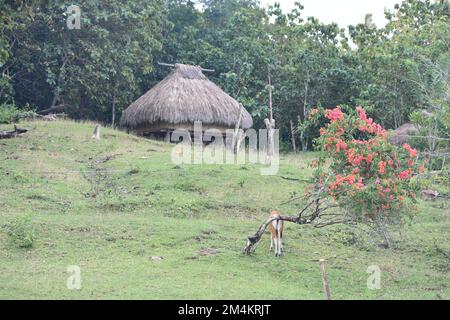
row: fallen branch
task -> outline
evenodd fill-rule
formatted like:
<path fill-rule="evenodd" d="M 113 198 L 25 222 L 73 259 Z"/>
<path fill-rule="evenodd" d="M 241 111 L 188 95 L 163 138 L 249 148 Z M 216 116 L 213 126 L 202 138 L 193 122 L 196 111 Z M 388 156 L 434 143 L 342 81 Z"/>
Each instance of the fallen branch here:
<path fill-rule="evenodd" d="M 242 253 L 247 254 L 249 254 L 254 251 L 253 248 L 260 240 L 265 231 L 269 224 L 276 220 L 280 220 L 292 222 L 297 224 L 301 224 L 310 223 L 310 222 L 311 221 L 302 219 L 300 216 L 281 216 L 272 218 L 267 219 L 263 224 L 262 223 L 256 232 L 253 236 L 249 236 L 248 239 L 246 246 L 243 248 Z"/>
<path fill-rule="evenodd" d="M 0 139 L 3 139 L 14 138 L 18 136 L 18 135 L 26 132 L 29 130 L 25 129 L 17 128 L 15 124 L 14 127 L 14 131 L 0 131 Z"/>
<path fill-rule="evenodd" d="M 57 119 L 57 118 L 56 114 L 40 115 L 38 114 L 37 113 L 36 118 L 46 121 L 56 121 Z"/>
<path fill-rule="evenodd" d="M 321 227 L 346 221 L 343 214 L 339 214 L 329 213 L 325 215 L 322 213 L 330 209 L 340 207 L 335 203 L 330 203 L 328 199 L 322 197 L 324 192 L 325 192 L 324 187 L 318 187 L 315 192 L 309 197 L 310 201 L 300 210 L 296 216 L 286 216 L 282 215 L 278 217 L 270 217 L 263 223 L 262 223 L 253 236 L 248 236 L 246 246 L 242 249 L 242 253 L 247 255 L 253 252 L 255 245 L 259 242 L 267 227 L 274 221 L 280 220 L 294 223 L 302 225 L 307 224 L 312 224 L 318 219 L 318 223 L 314 224 L 314 227 Z M 325 216 L 339 217 L 342 219 L 333 219 L 333 218 L 323 221 L 319 219 Z M 309 214 L 305 214 L 308 210 Z"/>
<path fill-rule="evenodd" d="M 64 111 L 66 107 L 66 105 L 64 104 L 59 104 L 61 105 L 56 105 L 51 107 L 37 112 L 37 114 L 41 115 L 45 115 L 50 113 L 54 113 L 56 111 Z"/>
<path fill-rule="evenodd" d="M 304 212 L 309 209 L 311 205 L 319 203 L 320 199 L 315 199 L 310 202 L 299 212 L 297 216 L 284 216 L 282 215 L 278 217 L 273 217 L 269 218 L 263 223 L 260 226 L 254 235 L 247 238 L 247 245 L 243 248 L 242 253 L 249 254 L 253 252 L 253 248 L 260 240 L 266 229 L 270 223 L 277 220 L 281 220 L 291 222 L 298 224 L 306 224 L 310 223 L 317 217 L 314 213 L 308 218 L 303 217 Z"/>
<path fill-rule="evenodd" d="M 280 178 L 291 181 L 295 181 L 310 182 L 310 179 L 303 179 L 291 177 L 285 176 L 279 176 Z"/>

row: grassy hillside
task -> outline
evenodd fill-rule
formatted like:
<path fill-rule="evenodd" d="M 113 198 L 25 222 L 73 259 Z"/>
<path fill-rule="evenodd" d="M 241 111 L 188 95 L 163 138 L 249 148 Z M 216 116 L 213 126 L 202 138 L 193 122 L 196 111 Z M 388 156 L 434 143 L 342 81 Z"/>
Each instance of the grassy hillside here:
<path fill-rule="evenodd" d="M 395 236 L 398 242 L 393 250 L 380 249 L 365 233 L 340 226 L 323 229 L 287 224 L 285 235 L 286 256 L 277 259 L 268 251 L 269 237 L 265 237 L 253 256 L 240 255 L 246 236 L 252 233 L 273 207 L 292 215 L 300 203 L 280 204 L 303 191 L 310 172 L 306 162 L 315 155 L 305 154 L 283 156 L 278 176 L 260 176 L 258 166 L 244 165 L 191 165 L 175 166 L 170 160 L 171 145 L 143 139 L 108 129 L 102 129 L 102 139 L 96 142 L 91 139 L 93 124 L 62 122 L 30 122 L 20 125 L 31 130 L 19 138 L 0 141 L 0 299 L 28 298 L 73 298 L 218 299 L 323 299 L 323 294 L 318 262 L 319 258 L 327 258 L 331 290 L 335 299 L 450 299 L 450 227 L 448 206 L 442 202 L 420 202 L 420 209 L 414 223 Z M 81 267 L 82 290 L 67 290 L 66 283 L 70 264 Z M 368 265 L 378 265 L 381 269 L 381 290 L 369 290 L 366 285 Z M 35 235 L 32 248 L 19 248 L 24 235 Z M 163 257 L 160 261 L 151 260 L 153 255 Z"/>

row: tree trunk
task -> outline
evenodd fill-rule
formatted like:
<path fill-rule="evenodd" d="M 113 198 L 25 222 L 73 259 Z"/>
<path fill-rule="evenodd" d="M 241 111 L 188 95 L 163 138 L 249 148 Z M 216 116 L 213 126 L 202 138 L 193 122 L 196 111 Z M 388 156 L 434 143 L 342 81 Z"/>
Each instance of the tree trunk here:
<path fill-rule="evenodd" d="M 309 77 L 309 73 L 307 70 L 307 76 L 305 81 L 304 82 L 304 97 L 302 115 L 301 121 L 305 121 L 305 120 L 307 116 L 307 105 L 309 86 L 309 81 L 310 81 Z M 308 140 L 306 136 L 305 138 L 305 129 L 302 129 L 300 133 L 300 140 L 302 148 L 302 151 L 307 151 L 308 147 Z"/>
<path fill-rule="evenodd" d="M 296 131 L 292 120 L 290 120 L 291 136 L 291 140 L 294 153 L 296 152 L 296 144 L 295 137 Z"/>
<path fill-rule="evenodd" d="M 60 96 L 61 86 L 64 79 L 65 69 L 66 64 L 68 60 L 67 56 L 65 55 L 63 59 L 63 62 L 60 68 L 58 77 L 57 84 L 50 108 L 54 107 L 59 100 Z"/>
<path fill-rule="evenodd" d="M 116 103 L 115 94 L 113 94 L 112 109 L 112 119 L 111 124 L 113 129 L 115 126 L 115 105 Z"/>
<path fill-rule="evenodd" d="M 384 221 L 382 221 L 380 217 L 378 217 L 375 222 L 379 233 L 383 238 L 384 241 L 383 246 L 388 249 L 391 248 L 390 237 L 385 225 Z"/>
<path fill-rule="evenodd" d="M 302 151 L 307 151 L 308 147 L 308 141 L 306 137 L 304 135 L 304 130 L 301 130 L 300 133 L 300 140 L 302 148 Z"/>
<path fill-rule="evenodd" d="M 309 84 L 309 77 L 308 75 L 306 81 L 304 81 L 304 94 L 303 111 L 303 119 L 305 119 L 307 115 L 306 109 L 307 105 L 308 94 Z"/>

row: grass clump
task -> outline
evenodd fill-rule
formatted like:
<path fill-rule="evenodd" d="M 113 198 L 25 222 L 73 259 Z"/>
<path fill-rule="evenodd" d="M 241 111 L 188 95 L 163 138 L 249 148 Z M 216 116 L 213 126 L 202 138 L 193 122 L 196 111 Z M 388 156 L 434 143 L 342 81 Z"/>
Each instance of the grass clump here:
<path fill-rule="evenodd" d="M 35 240 L 35 233 L 32 221 L 31 215 L 20 216 L 15 218 L 7 227 L 7 233 L 13 246 L 19 248 L 32 248 Z"/>

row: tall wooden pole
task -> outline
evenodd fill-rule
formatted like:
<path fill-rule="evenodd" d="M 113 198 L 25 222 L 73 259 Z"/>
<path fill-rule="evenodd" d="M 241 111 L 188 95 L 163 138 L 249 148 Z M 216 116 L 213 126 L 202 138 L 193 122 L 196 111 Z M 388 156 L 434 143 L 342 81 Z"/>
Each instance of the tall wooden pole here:
<path fill-rule="evenodd" d="M 240 141 L 241 143 L 240 136 L 240 129 L 243 113 L 243 108 L 242 104 L 239 103 L 239 109 L 240 107 L 238 120 L 235 126 L 235 130 L 233 135 L 232 148 L 233 152 L 237 154 L 239 151 Z"/>
<path fill-rule="evenodd" d="M 273 155 L 274 155 L 274 137 L 275 121 L 273 118 L 272 97 L 272 91 L 271 78 L 270 65 L 268 65 L 268 74 L 269 96 L 269 119 L 266 118 L 264 121 L 268 132 L 268 141 L 267 152 L 266 163 L 269 164 L 271 163 Z"/>
<path fill-rule="evenodd" d="M 324 259 L 320 259 L 319 261 L 322 278 L 323 288 L 325 296 L 325 299 L 330 300 L 331 300 L 331 294 L 329 285 L 328 281 L 328 277 L 326 271 L 325 261 Z"/>
<path fill-rule="evenodd" d="M 269 101 L 270 119 L 270 123 L 272 123 L 273 117 L 272 100 L 272 93 L 271 76 L 270 65 L 268 65 L 268 75 L 269 93 Z"/>

